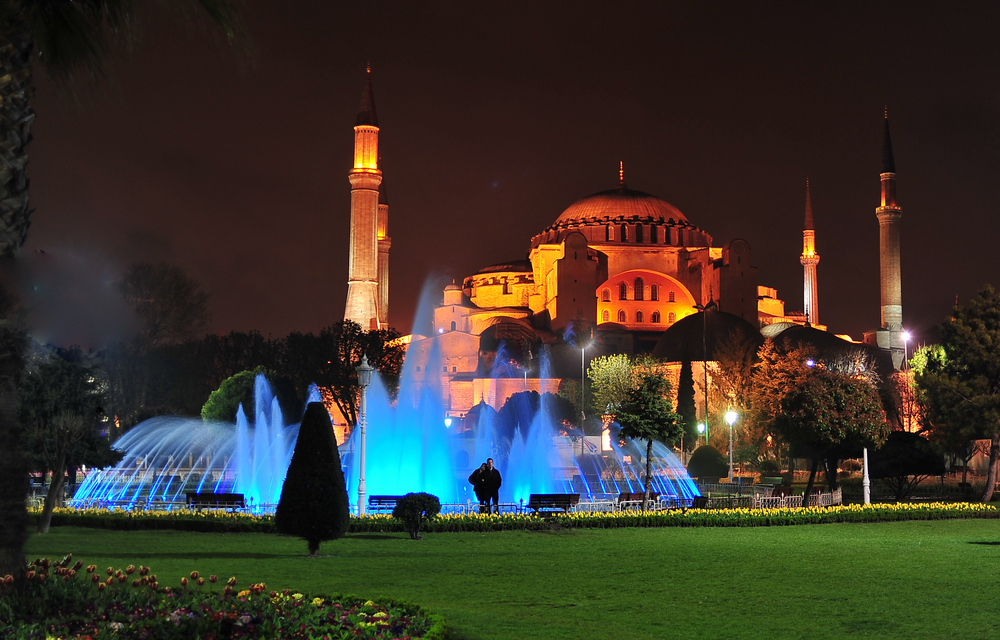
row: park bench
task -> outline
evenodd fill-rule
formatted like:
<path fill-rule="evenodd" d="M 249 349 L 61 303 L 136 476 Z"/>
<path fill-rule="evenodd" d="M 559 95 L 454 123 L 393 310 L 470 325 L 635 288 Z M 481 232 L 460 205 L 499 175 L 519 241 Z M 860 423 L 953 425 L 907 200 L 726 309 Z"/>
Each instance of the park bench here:
<path fill-rule="evenodd" d="M 368 497 L 368 511 L 374 513 L 391 513 L 394 509 L 397 503 L 404 496 L 396 495 L 373 495 Z"/>
<path fill-rule="evenodd" d="M 645 492 L 623 492 L 619 494 L 617 504 L 619 510 L 632 509 L 641 509 L 644 500 Z M 654 508 L 657 504 L 659 497 L 659 493 L 650 491 L 650 508 Z"/>
<path fill-rule="evenodd" d="M 190 492 L 186 493 L 187 508 L 198 510 L 205 508 L 236 510 L 246 508 L 246 504 L 244 494 L 234 493 L 196 492 L 195 493 Z"/>
<path fill-rule="evenodd" d="M 547 513 L 560 510 L 567 514 L 570 509 L 578 504 L 580 499 L 580 494 L 530 494 L 527 508 L 534 510 L 536 515 L 543 512 Z"/>

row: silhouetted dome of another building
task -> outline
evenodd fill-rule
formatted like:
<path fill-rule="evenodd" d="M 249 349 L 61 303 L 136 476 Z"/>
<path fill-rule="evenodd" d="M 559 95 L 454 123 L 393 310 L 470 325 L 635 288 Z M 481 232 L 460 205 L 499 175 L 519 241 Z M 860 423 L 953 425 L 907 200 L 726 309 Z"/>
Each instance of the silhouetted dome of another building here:
<path fill-rule="evenodd" d="M 771 338 L 775 344 L 782 347 L 796 347 L 800 345 L 810 345 L 816 349 L 817 355 L 820 359 L 829 360 L 838 356 L 861 351 L 867 354 L 875 364 L 880 375 L 884 377 L 892 374 L 894 370 L 890 353 L 886 350 L 866 344 L 847 341 L 831 333 L 808 326 L 792 325 Z"/>
<path fill-rule="evenodd" d="M 716 360 L 715 353 L 719 345 L 735 332 L 739 334 L 756 349 L 765 341 L 759 331 L 749 322 L 735 315 L 713 309 L 707 311 L 687 316 L 673 324 L 658 340 L 652 352 L 653 357 L 667 362 L 698 361 L 703 359 Z M 703 335 L 705 339 L 703 348 Z"/>
<path fill-rule="evenodd" d="M 780 322 L 767 325 L 761 328 L 760 331 L 764 338 L 775 338 L 783 331 L 791 327 L 798 326 L 796 323 L 790 322 Z"/>
<path fill-rule="evenodd" d="M 621 188 L 605 191 L 590 195 L 577 201 L 564 210 L 554 223 L 556 225 L 567 223 L 622 218 L 626 220 L 634 219 L 653 222 L 686 222 L 687 220 L 683 213 L 671 204 L 653 195 L 621 187 Z"/>
<path fill-rule="evenodd" d="M 476 273 L 481 274 L 507 272 L 532 272 L 532 266 L 529 260 L 526 259 L 522 260 L 517 260 L 495 264 L 482 268 Z"/>

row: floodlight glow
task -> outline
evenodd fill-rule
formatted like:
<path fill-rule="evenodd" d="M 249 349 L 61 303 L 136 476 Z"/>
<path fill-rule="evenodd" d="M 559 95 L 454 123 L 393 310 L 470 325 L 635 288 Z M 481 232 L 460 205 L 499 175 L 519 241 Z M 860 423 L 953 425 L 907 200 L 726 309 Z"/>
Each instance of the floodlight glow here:
<path fill-rule="evenodd" d="M 725 415 L 725 421 L 729 424 L 731 428 L 736 421 L 739 415 L 735 411 L 729 410 Z"/>

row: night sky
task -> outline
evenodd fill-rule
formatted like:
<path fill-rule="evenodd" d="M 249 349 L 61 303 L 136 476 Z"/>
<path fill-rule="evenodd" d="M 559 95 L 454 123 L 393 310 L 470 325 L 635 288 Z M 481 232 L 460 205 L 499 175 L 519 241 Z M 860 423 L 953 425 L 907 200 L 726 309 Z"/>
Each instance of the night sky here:
<path fill-rule="evenodd" d="M 945 319 L 957 295 L 964 304 L 985 282 L 1000 285 L 996 196 L 1000 163 L 1000 12 L 993 3 L 816 3 L 678 2 L 617 3 L 339 2 L 256 2 L 244 13 L 256 52 L 250 59 L 231 50 L 206 25 L 190 25 L 169 14 L 144 14 L 144 37 L 132 56 L 113 65 L 110 81 L 75 106 L 39 72 L 30 172 L 35 213 L 22 260 L 38 340 L 99 347 L 128 328 L 109 283 L 133 260 L 162 260 L 181 266 L 210 292 L 211 332 L 255 329 L 272 336 L 319 329 L 342 318 L 345 300 L 353 126 L 370 60 L 381 134 L 382 168 L 390 202 L 390 323 L 407 334 L 422 286 L 429 275 L 459 279 L 493 263 L 526 257 L 529 240 L 578 198 L 616 186 L 620 159 L 628 186 L 664 198 L 713 236 L 717 247 L 741 237 L 750 243 L 761 284 L 775 287 L 791 311 L 802 307 L 801 233 L 806 177 L 810 178 L 816 224 L 821 322 L 856 338 L 879 323 L 877 218 L 884 106 L 888 105 L 902 211 L 903 310 L 906 326 L 919 333 Z"/>

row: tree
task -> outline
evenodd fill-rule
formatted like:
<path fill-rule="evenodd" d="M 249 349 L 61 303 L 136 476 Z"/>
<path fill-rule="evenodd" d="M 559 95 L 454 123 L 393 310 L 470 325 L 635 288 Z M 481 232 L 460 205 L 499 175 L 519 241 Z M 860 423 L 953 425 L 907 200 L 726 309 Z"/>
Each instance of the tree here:
<path fill-rule="evenodd" d="M 99 420 L 103 415 L 103 390 L 95 368 L 86 363 L 81 350 L 74 348 L 62 354 L 52 354 L 25 376 L 20 389 L 21 403 L 20 418 L 39 457 L 44 462 L 45 468 L 53 473 L 38 527 L 38 533 L 48 533 L 53 507 L 61 504 L 67 466 L 73 449 L 95 431 Z"/>
<path fill-rule="evenodd" d="M 818 370 L 811 373 L 781 400 L 782 412 L 775 421 L 778 431 L 786 440 L 801 451 L 808 450 L 813 461 L 806 491 L 807 498 L 812 488 L 820 460 L 825 460 L 829 452 L 835 448 L 850 450 L 880 446 L 890 432 L 881 401 L 875 389 L 865 381 L 841 374 Z M 836 487 L 836 466 L 832 469 L 828 468 L 827 478 L 831 491 Z"/>
<path fill-rule="evenodd" d="M 275 394 L 286 420 L 297 421 L 302 409 L 302 403 L 296 396 L 295 391 L 290 381 L 261 366 L 249 371 L 243 371 L 223 381 L 219 388 L 211 393 L 201 410 L 201 416 L 204 421 L 233 422 L 241 405 L 247 418 L 253 421 L 258 411 L 255 405 L 256 376 L 264 375 Z"/>
<path fill-rule="evenodd" d="M 705 445 L 698 448 L 692 453 L 687 469 L 690 476 L 703 480 L 709 479 L 713 482 L 728 474 L 728 459 L 715 448 L 709 445 Z"/>
<path fill-rule="evenodd" d="M 815 350 L 810 346 L 779 347 L 769 338 L 757 351 L 757 359 L 752 366 L 751 384 L 746 393 L 750 410 L 745 415 L 747 419 L 745 431 L 749 433 L 751 440 L 760 446 L 767 441 L 767 436 L 772 435 L 772 442 L 779 437 L 780 432 L 777 423 L 782 414 L 782 402 L 787 394 L 805 380 L 812 370 L 808 364 L 816 358 Z M 788 455 L 789 473 L 785 481 L 790 485 L 794 466 L 794 457 Z"/>
<path fill-rule="evenodd" d="M 655 440 L 670 444 L 680 437 L 682 428 L 678 423 L 678 416 L 673 410 L 668 395 L 670 390 L 668 381 L 661 374 L 648 372 L 641 374 L 636 388 L 632 389 L 623 403 L 619 407 L 617 414 L 622 436 L 635 440 L 647 440 L 643 509 L 647 508 L 649 503 L 652 466 L 652 445 Z"/>
<path fill-rule="evenodd" d="M 133 41 L 136 6 L 143 3 L 121 1 L 11 0 L 5 3 L 0 28 L 0 64 L 3 68 L 5 81 L 0 88 L 0 151 L 4 168 L 0 182 L 0 257 L 14 255 L 23 246 L 30 224 L 29 181 L 27 177 L 28 151 L 35 114 L 30 102 L 34 96 L 33 63 L 39 62 L 56 81 L 65 81 L 81 74 L 94 81 L 103 75 L 102 63 L 113 41 Z M 234 43 L 241 29 L 232 0 L 198 0 L 211 20 L 222 27 L 228 40 Z"/>
<path fill-rule="evenodd" d="M 322 541 L 340 538 L 347 532 L 350 517 L 347 492 L 339 454 L 329 414 L 322 403 L 314 402 L 308 405 L 300 427 L 292 458 L 290 462 L 275 515 L 275 526 L 279 533 L 306 539 L 310 556 L 315 557 Z"/>
<path fill-rule="evenodd" d="M 952 431 L 951 441 L 966 441 L 981 438 L 990 438 L 990 457 L 989 472 L 982 500 L 987 503 L 992 497 L 995 484 L 1000 476 L 1000 351 L 1000 294 L 987 284 L 965 307 L 956 307 L 953 319 L 940 325 L 941 350 L 930 353 L 926 363 L 916 377 L 916 382 L 926 405 L 927 415 L 936 430 Z"/>
<path fill-rule="evenodd" d="M 396 390 L 405 352 L 399 341 L 400 334 L 394 328 L 365 331 L 356 323 L 344 320 L 320 331 L 319 335 L 292 333 L 287 338 L 281 370 L 291 378 L 302 396 L 307 386 L 313 382 L 329 391 L 334 402 L 350 425 L 357 425 L 359 390 L 356 368 L 360 364 L 362 356 L 367 355 L 369 364 L 375 368 L 392 393 Z"/>
<path fill-rule="evenodd" d="M 24 357 L 27 341 L 23 326 L 23 314 L 17 298 L 4 287 L 0 285 L 0 575 L 13 575 L 16 587 L 23 584 L 25 563 L 23 555 L 23 546 L 28 534 L 28 516 L 26 508 L 26 497 L 28 490 L 28 470 L 22 450 L 23 429 L 18 418 L 18 391 L 24 367 Z"/>
<path fill-rule="evenodd" d="M 913 489 L 922 481 L 932 475 L 941 475 L 945 471 L 942 454 L 925 438 L 917 434 L 904 431 L 892 431 L 883 446 L 872 453 L 870 460 L 870 474 L 872 478 L 879 480 L 892 491 L 897 501 L 902 501 L 912 495 Z"/>
<path fill-rule="evenodd" d="M 626 400 L 635 386 L 632 360 L 625 353 L 596 357 L 591 361 L 587 374 L 591 384 L 591 397 L 595 409 L 601 413 L 615 413 Z"/>
<path fill-rule="evenodd" d="M 693 450 L 699 436 L 697 429 L 697 412 L 695 404 L 694 383 L 690 358 L 685 358 L 682 362 L 679 374 L 677 402 L 677 408 L 678 420 L 682 430 L 684 448 L 688 451 Z"/>
<path fill-rule="evenodd" d="M 197 337 L 206 325 L 209 318 L 207 295 L 201 289 L 199 284 L 178 267 L 166 264 L 137 263 L 130 266 L 117 285 L 118 290 L 135 315 L 139 326 L 135 336 L 110 346 L 105 357 L 105 364 L 110 386 L 109 390 L 111 413 L 130 426 L 140 419 L 142 409 L 152 406 L 157 373 L 169 368 L 167 364 L 169 350 Z"/>

